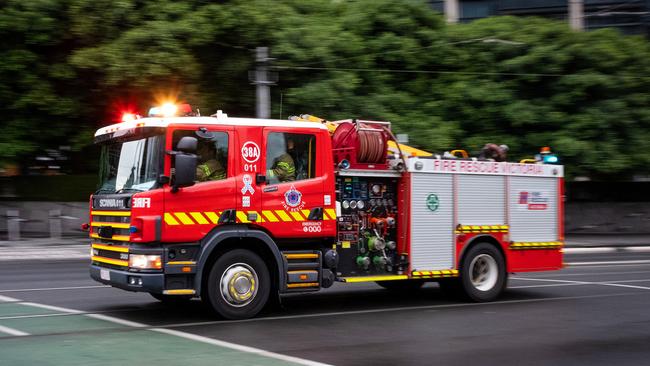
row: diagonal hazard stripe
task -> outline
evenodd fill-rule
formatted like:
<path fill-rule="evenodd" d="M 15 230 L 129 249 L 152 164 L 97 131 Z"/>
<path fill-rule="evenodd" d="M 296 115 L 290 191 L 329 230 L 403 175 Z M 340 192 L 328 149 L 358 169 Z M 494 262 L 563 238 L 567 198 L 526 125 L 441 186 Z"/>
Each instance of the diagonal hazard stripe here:
<path fill-rule="evenodd" d="M 291 218 L 285 211 L 281 210 L 275 210 L 275 214 L 283 221 L 287 222 L 289 221 L 293 221 Z"/>
<path fill-rule="evenodd" d="M 164 213 L 164 220 L 166 224 L 172 226 L 179 225 L 179 222 L 169 213 Z"/>
<path fill-rule="evenodd" d="M 243 223 L 249 223 L 250 221 L 248 219 L 246 214 L 245 213 L 241 211 L 237 211 L 236 213 L 238 220 L 242 222 Z"/>
<path fill-rule="evenodd" d="M 199 224 L 209 224 L 209 221 L 203 216 L 201 212 L 190 212 L 191 217 Z"/>
<path fill-rule="evenodd" d="M 307 209 L 305 209 L 301 211 L 304 217 L 308 219 L 311 211 Z"/>
<path fill-rule="evenodd" d="M 217 224 L 219 219 L 219 216 L 214 212 L 204 212 L 204 214 L 213 224 Z"/>
<path fill-rule="evenodd" d="M 336 219 L 336 211 L 334 209 L 328 208 L 329 209 L 325 209 L 325 213 L 326 213 L 329 219 L 334 220 Z"/>
<path fill-rule="evenodd" d="M 264 210 L 262 212 L 265 218 L 270 222 L 279 222 L 280 220 L 269 210 Z"/>
<path fill-rule="evenodd" d="M 306 219 L 299 213 L 301 212 L 290 212 L 291 216 L 297 221 L 303 221 Z"/>
<path fill-rule="evenodd" d="M 257 217 L 257 222 L 266 222 L 266 220 L 264 220 L 264 217 L 256 211 L 248 211 L 248 214 L 255 214 Z"/>
<path fill-rule="evenodd" d="M 178 220 L 180 220 L 181 223 L 185 225 L 193 225 L 194 223 L 186 213 L 182 212 L 175 212 L 174 214 Z"/>

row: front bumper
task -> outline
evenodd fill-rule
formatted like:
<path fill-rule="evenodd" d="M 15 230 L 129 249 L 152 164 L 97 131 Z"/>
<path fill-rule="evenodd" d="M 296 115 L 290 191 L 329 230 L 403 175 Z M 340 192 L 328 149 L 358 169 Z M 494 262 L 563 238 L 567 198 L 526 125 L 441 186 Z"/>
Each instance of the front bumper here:
<path fill-rule="evenodd" d="M 124 271 L 120 270 L 97 266 L 98 265 L 90 264 L 90 277 L 101 283 L 125 290 L 139 292 L 162 293 L 165 287 L 165 277 L 164 273 L 145 273 Z M 129 277 L 139 277 L 141 280 L 141 284 L 133 285 L 129 283 Z"/>

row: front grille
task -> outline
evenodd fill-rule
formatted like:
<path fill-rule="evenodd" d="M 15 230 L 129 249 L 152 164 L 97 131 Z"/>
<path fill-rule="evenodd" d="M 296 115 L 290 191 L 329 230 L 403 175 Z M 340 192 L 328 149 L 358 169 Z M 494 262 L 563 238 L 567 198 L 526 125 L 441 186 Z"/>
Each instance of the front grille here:
<path fill-rule="evenodd" d="M 131 220 L 131 215 L 130 211 L 100 211 L 92 210 L 91 215 L 92 220 L 90 234 L 91 239 L 124 242 L 129 240 L 129 228 Z"/>

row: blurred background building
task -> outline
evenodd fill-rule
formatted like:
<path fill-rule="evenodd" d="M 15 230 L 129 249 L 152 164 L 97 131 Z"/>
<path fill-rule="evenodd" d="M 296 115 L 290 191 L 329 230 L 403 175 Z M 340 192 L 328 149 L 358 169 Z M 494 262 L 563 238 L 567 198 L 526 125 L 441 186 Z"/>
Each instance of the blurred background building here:
<path fill-rule="evenodd" d="M 626 34 L 639 34 L 650 36 L 650 0 L 431 0 L 430 3 L 433 8 L 444 13 L 449 22 L 468 22 L 482 18 L 500 15 L 539 16 L 559 20 L 565 20 L 569 22 L 576 28 L 591 30 L 609 27 L 616 27 Z"/>

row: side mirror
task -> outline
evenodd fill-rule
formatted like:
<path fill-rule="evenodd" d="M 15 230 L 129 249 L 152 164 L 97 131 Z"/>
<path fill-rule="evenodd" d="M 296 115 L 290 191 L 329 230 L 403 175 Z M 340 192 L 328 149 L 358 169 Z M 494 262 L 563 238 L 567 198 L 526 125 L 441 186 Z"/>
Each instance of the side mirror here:
<path fill-rule="evenodd" d="M 175 171 L 172 192 L 177 192 L 179 187 L 185 187 L 194 185 L 196 180 L 197 156 L 193 154 L 183 153 L 175 154 Z"/>
<path fill-rule="evenodd" d="M 176 150 L 182 152 L 191 154 L 195 154 L 197 150 L 198 141 L 197 138 L 190 136 L 186 136 L 181 138 L 177 144 Z"/>

